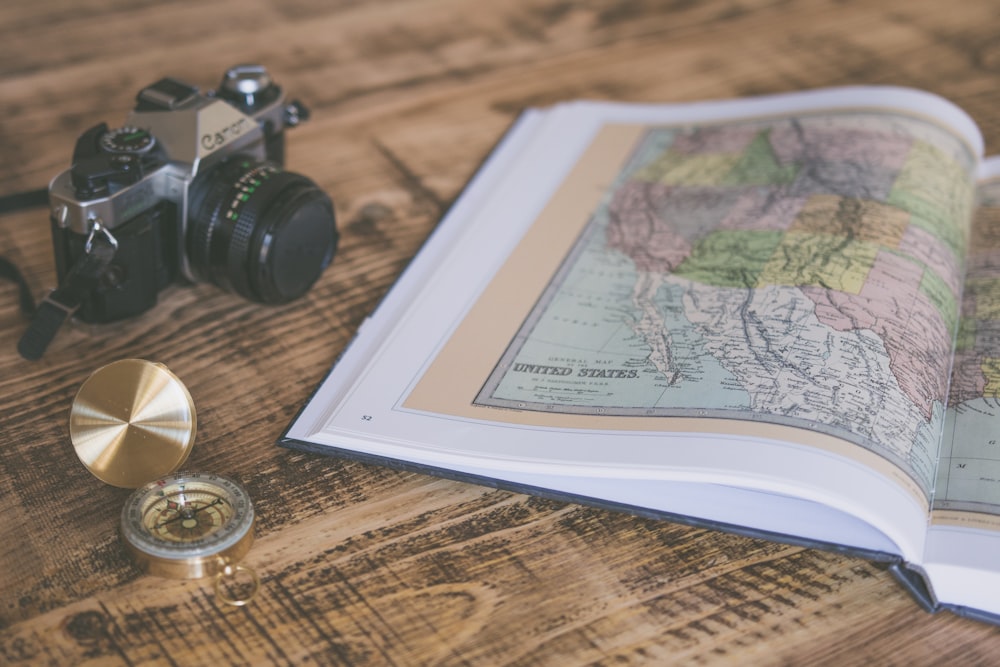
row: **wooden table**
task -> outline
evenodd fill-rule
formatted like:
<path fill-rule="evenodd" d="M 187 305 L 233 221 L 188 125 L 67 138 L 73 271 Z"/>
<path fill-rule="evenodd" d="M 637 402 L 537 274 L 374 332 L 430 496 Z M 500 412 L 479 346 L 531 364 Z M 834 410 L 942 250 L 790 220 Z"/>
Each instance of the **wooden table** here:
<path fill-rule="evenodd" d="M 901 84 L 936 91 L 963 106 L 982 126 L 989 152 L 1000 152 L 1000 2 L 708 0 L 704 2 L 515 0 L 428 0 L 365 2 L 222 0 L 164 3 L 121 0 L 37 1 L 0 7 L 0 195 L 38 189 L 68 165 L 77 134 L 101 120 L 120 125 L 140 87 L 169 74 L 211 89 L 231 64 L 259 61 L 314 112 L 310 121 L 288 132 L 289 168 L 314 178 L 335 200 L 343 238 L 337 260 L 306 298 L 283 307 L 260 307 L 208 285 L 169 287 L 153 312 L 119 324 L 67 327 L 40 362 L 22 361 L 14 347 L 25 325 L 12 283 L 0 285 L 0 664 L 265 664 L 522 665 L 984 663 L 1000 659 L 1000 629 L 947 614 L 928 615 L 878 566 L 851 557 L 739 537 L 280 449 L 274 442 L 503 132 L 524 107 L 583 97 L 656 102 L 717 98 L 854 83 Z M 93 369 L 130 356 L 163 362 L 186 383 L 198 408 L 199 438 L 186 467 L 234 476 L 250 489 L 259 515 L 256 544 L 244 561 L 261 574 L 262 590 L 249 607 L 222 608 L 206 581 L 180 582 L 141 575 L 123 553 L 116 528 L 128 491 L 100 483 L 78 462 L 68 437 L 68 414 L 74 394 Z M 45 208 L 0 216 L 0 252 L 21 267 L 36 298 L 55 285 L 55 273 Z"/>

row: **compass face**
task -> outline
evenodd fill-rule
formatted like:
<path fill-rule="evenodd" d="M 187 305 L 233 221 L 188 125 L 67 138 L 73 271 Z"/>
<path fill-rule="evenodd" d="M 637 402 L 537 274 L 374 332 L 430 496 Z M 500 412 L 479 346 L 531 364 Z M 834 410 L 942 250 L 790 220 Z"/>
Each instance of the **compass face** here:
<path fill-rule="evenodd" d="M 235 510 L 229 499 L 217 493 L 217 489 L 189 483 L 178 488 L 169 494 L 152 498 L 148 506 L 143 511 L 142 524 L 150 534 L 165 540 L 180 542 L 190 542 L 211 535 L 225 526 L 232 518 Z"/>
<path fill-rule="evenodd" d="M 248 494 L 240 485 L 233 481 L 217 475 L 197 473 L 177 473 L 155 481 L 134 492 L 124 507 L 122 515 L 122 534 L 129 546 L 140 554 L 157 559 L 176 560 L 201 559 L 225 552 L 251 537 L 254 520 L 253 510 Z"/>

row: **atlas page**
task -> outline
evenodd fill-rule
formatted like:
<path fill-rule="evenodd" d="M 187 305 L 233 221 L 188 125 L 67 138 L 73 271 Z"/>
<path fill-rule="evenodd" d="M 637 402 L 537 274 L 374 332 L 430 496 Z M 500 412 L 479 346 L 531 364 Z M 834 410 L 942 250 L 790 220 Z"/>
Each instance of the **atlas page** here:
<path fill-rule="evenodd" d="M 961 314 L 937 484 L 934 490 L 932 524 L 924 563 L 933 583 L 934 592 L 942 602 L 964 604 L 1000 615 L 1000 438 L 1000 160 L 994 158 L 984 163 L 976 213 L 972 228 Z"/>
<path fill-rule="evenodd" d="M 525 114 L 471 184 L 287 432 L 286 444 L 376 460 L 757 531 L 922 559 L 945 415 L 951 355 L 958 325 L 964 256 L 982 142 L 972 121 L 956 107 L 927 93 L 893 88 L 850 88 L 719 103 L 661 106 L 573 103 Z"/>

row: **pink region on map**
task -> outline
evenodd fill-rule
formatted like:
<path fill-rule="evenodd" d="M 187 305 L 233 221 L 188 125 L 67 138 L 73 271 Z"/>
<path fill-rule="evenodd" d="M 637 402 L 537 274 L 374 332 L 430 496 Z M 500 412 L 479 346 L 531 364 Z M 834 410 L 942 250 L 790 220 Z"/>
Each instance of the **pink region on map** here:
<path fill-rule="evenodd" d="M 870 329 L 882 340 L 890 359 L 890 367 L 902 391 L 911 398 L 927 419 L 932 418 L 933 401 L 942 401 L 946 390 L 947 360 L 951 350 L 950 339 L 945 325 L 933 304 L 920 292 L 921 270 L 912 263 L 886 252 L 880 252 L 860 293 L 856 295 L 820 288 L 809 287 L 801 289 L 816 305 L 816 316 L 823 323 L 839 331 Z"/>
<path fill-rule="evenodd" d="M 689 155 L 706 154 L 735 154 L 742 153 L 762 129 L 751 125 L 737 125 L 735 126 L 724 126 L 716 128 L 699 128 L 692 132 L 682 134 L 675 139 L 671 146 L 671 150 L 681 154 Z"/>
<path fill-rule="evenodd" d="M 636 185 L 619 188 L 615 195 L 615 201 L 610 208 L 612 219 L 607 229 L 607 242 L 609 247 L 620 251 L 634 261 L 637 270 L 651 272 L 666 272 L 674 269 L 691 254 L 691 245 L 674 228 L 655 213 L 658 207 L 650 205 L 650 200 L 668 196 L 671 188 L 660 186 Z"/>
<path fill-rule="evenodd" d="M 907 228 L 899 244 L 899 250 L 913 257 L 923 263 L 946 283 L 953 294 L 957 295 L 961 293 L 960 279 L 962 272 L 957 264 L 958 258 L 939 239 L 923 228 L 911 224 Z"/>
<path fill-rule="evenodd" d="M 816 128 L 804 120 L 801 124 L 801 132 L 790 126 L 784 125 L 774 128 L 770 135 L 770 144 L 781 163 L 801 161 L 804 154 L 811 161 L 843 163 L 859 163 L 869 166 L 877 166 L 893 172 L 901 169 L 910 150 L 912 139 L 907 137 L 898 137 L 872 131 L 854 130 L 844 127 L 828 128 Z"/>
<path fill-rule="evenodd" d="M 906 309 L 918 293 L 924 270 L 919 264 L 887 251 L 878 251 L 869 274 L 860 291 L 859 295 L 875 304 L 886 304 L 886 310 L 875 312 L 878 317 L 899 317 L 898 312 Z M 899 304 L 898 297 L 902 296 L 907 303 Z"/>
<path fill-rule="evenodd" d="M 721 221 L 720 228 L 746 230 L 785 230 L 789 228 L 807 200 L 807 197 L 775 197 L 773 191 L 755 188 L 741 195 L 725 218 Z"/>

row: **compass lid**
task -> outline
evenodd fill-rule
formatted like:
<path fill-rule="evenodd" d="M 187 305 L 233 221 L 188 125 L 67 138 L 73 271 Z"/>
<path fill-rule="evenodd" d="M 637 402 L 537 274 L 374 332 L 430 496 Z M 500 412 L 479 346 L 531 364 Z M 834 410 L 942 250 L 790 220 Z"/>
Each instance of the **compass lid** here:
<path fill-rule="evenodd" d="M 95 370 L 80 388 L 73 402 L 70 414 L 70 437 L 77 455 L 86 468 L 99 479 L 117 487 L 136 488 L 178 469 L 187 459 L 194 444 L 196 429 L 196 415 L 193 401 L 185 385 L 162 364 L 139 359 L 124 359 Z"/>

